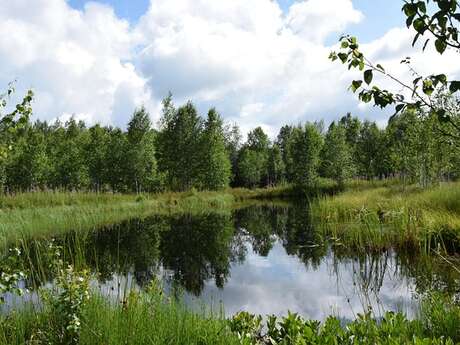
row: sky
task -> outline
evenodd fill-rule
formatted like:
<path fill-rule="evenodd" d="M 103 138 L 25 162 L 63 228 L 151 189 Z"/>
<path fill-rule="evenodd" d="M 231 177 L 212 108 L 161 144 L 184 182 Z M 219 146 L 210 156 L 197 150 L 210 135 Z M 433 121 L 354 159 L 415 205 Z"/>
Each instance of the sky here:
<path fill-rule="evenodd" d="M 372 60 L 381 64 L 400 78 L 411 79 L 410 71 L 399 63 L 404 56 L 412 56 L 413 66 L 418 72 L 426 74 L 445 72 L 452 77 L 459 77 L 460 69 L 455 52 L 448 51 L 441 58 L 431 47 L 422 55 L 420 47 L 411 48 L 413 33 L 405 28 L 400 0 L 101 0 L 97 1 L 75 0 L 0 0 L 0 88 L 5 89 L 9 81 L 16 80 L 17 97 L 29 87 L 35 90 L 34 117 L 50 121 L 57 119 L 66 120 L 72 115 L 91 124 L 98 123 L 125 127 L 135 108 L 144 104 L 156 124 L 161 112 L 161 100 L 171 91 L 177 106 L 191 99 L 204 117 L 209 108 L 215 106 L 228 123 L 238 123 L 244 133 L 259 125 L 273 138 L 282 125 L 321 120 L 329 123 L 350 112 L 364 119 L 374 120 L 384 126 L 392 110 L 383 111 L 361 103 L 346 89 L 356 74 L 337 63 L 330 62 L 327 57 L 341 35 L 348 32 L 359 37 L 363 50 Z M 383 86 L 398 91 L 388 80 L 376 80 Z"/>
<path fill-rule="evenodd" d="M 361 23 L 352 27 L 353 34 L 357 35 L 364 42 L 380 37 L 389 29 L 393 27 L 404 25 L 404 18 L 400 15 L 401 9 L 400 1 L 396 0 L 354 0 L 353 4 L 355 8 L 365 13 L 365 17 Z M 118 0 L 100 0 L 98 2 L 111 6 L 119 17 L 129 20 L 132 23 L 136 23 L 149 8 L 150 0 L 132 0 L 128 1 Z M 284 13 L 288 13 L 290 7 L 296 0 L 278 0 L 278 4 Z M 74 8 L 82 10 L 87 0 L 69 0 L 68 3 Z M 336 34 L 328 38 L 331 42 L 337 40 Z"/>

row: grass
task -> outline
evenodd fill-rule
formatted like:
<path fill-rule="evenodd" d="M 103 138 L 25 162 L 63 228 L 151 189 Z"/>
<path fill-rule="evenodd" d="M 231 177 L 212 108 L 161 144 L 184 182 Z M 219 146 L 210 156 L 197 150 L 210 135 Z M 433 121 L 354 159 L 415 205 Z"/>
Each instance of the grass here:
<path fill-rule="evenodd" d="M 323 197 L 311 204 L 311 210 L 314 221 L 322 231 L 324 236 L 333 239 L 338 243 L 353 249 L 368 250 L 382 250 L 390 248 L 404 248 L 427 253 L 434 249 L 440 249 L 446 252 L 460 252 L 460 183 L 447 183 L 424 191 L 413 186 L 406 188 L 396 185 L 381 186 L 374 188 L 360 188 L 356 190 L 348 190 L 342 194 L 330 197 Z"/>
<path fill-rule="evenodd" d="M 335 244 L 342 244 L 352 249 L 380 251 L 390 248 L 403 248 L 427 253 L 439 248 L 446 252 L 460 252 L 460 183 L 451 183 L 427 190 L 421 190 L 412 186 L 403 189 L 395 180 L 376 181 L 372 182 L 357 180 L 346 182 L 344 193 L 328 196 L 312 197 L 311 208 L 312 218 L 321 230 L 323 237 L 333 239 Z M 171 192 L 156 194 L 134 195 L 84 193 L 40 192 L 0 196 L 0 244 L 9 244 L 18 240 L 54 236 L 73 230 L 81 231 L 116 223 L 129 219 L 157 214 L 167 214 L 225 212 L 263 200 L 274 200 L 299 196 L 300 191 L 291 186 L 287 185 L 265 189 L 229 189 L 218 192 L 195 192 L 175 193 Z M 321 179 L 316 189 L 309 192 L 312 196 L 324 193 L 338 193 L 337 185 L 331 180 Z"/>
<path fill-rule="evenodd" d="M 252 190 L 242 189 L 234 190 L 230 189 L 219 192 L 199 192 L 193 191 L 181 193 L 170 192 L 158 194 L 132 195 L 86 193 L 39 192 L 0 196 L 0 245 L 5 245 L 24 239 L 34 239 L 53 236 L 73 230 L 81 231 L 116 223 L 133 218 L 139 218 L 156 214 L 172 215 L 185 213 L 196 214 L 214 212 L 229 212 L 233 209 L 256 203 L 260 199 L 273 199 L 286 193 L 287 187 L 279 188 Z"/>
<path fill-rule="evenodd" d="M 139 344 L 198 344 L 203 345 L 210 344 L 239 344 L 237 337 L 228 330 L 224 319 L 218 315 L 193 312 L 175 301 L 164 302 L 145 294 L 133 294 L 123 304 L 110 301 L 99 295 L 93 295 L 86 303 L 81 318 L 81 327 L 79 339 L 71 344 L 108 344 L 112 345 Z M 30 304 L 27 308 L 14 312 L 7 317 L 2 316 L 0 324 L 0 344 L 11 345 L 18 344 L 57 344 L 62 343 L 62 320 L 52 309 L 45 307 L 41 310 L 35 310 Z"/>
<path fill-rule="evenodd" d="M 357 319 L 345 324 L 337 318 L 331 316 L 322 323 L 312 320 L 306 320 L 296 314 L 289 314 L 283 318 L 267 317 L 267 324 L 263 326 L 262 317 L 242 312 L 227 320 L 222 317 L 223 313 L 193 312 L 179 302 L 148 292 L 133 292 L 121 303 L 111 301 L 97 294 L 91 295 L 82 308 L 79 318 L 80 323 L 78 331 L 71 341 L 63 342 L 66 331 L 62 318 L 56 310 L 46 304 L 40 308 L 29 305 L 6 316 L 0 316 L 0 344 L 10 345 L 29 344 L 56 344 L 60 343 L 89 345 L 104 344 L 119 345 L 130 344 L 224 344 L 268 344 L 272 345 L 281 344 L 410 344 L 418 345 L 433 344 L 452 344 L 460 342 L 460 307 L 438 294 L 427 297 L 418 319 L 408 321 L 402 313 L 388 313 L 380 320 L 374 319 L 371 314 L 358 315 Z"/>
<path fill-rule="evenodd" d="M 192 311 L 179 302 L 164 296 L 157 290 L 148 289 L 141 292 L 133 291 L 120 302 L 104 297 L 93 290 L 81 310 L 78 337 L 70 344 L 304 344 L 340 343 L 385 344 L 407 343 L 416 344 L 452 344 L 460 341 L 460 306 L 449 299 L 438 294 L 429 295 L 423 301 L 418 319 L 410 321 L 401 314 L 388 314 L 381 320 L 374 320 L 371 315 L 364 315 L 346 325 L 333 316 L 323 323 L 302 319 L 295 313 L 271 322 L 262 328 L 258 317 L 242 313 L 229 320 L 223 319 L 223 312 L 214 313 L 210 310 Z M 451 183 L 427 190 L 421 190 L 415 187 L 403 188 L 390 180 L 374 183 L 354 181 L 347 184 L 343 194 L 318 198 L 310 204 L 312 215 L 324 237 L 333 238 L 337 246 L 366 251 L 376 251 L 392 248 L 406 248 L 427 252 L 438 246 L 447 251 L 459 249 L 460 239 L 460 183 Z M 293 195 L 294 189 L 286 187 L 250 191 L 242 189 L 211 192 L 166 193 L 154 195 L 125 195 L 78 193 L 37 193 L 0 197 L 0 233 L 5 242 L 23 238 L 46 237 L 72 230 L 83 230 L 132 218 L 158 214 L 224 212 L 263 199 L 276 199 Z M 44 301 L 41 305 L 27 303 L 7 314 L 0 315 L 0 344 L 37 344 L 62 343 L 62 335 L 66 331 L 61 312 L 67 308 Z M 47 258 L 42 258 L 42 266 L 47 262 Z"/>
<path fill-rule="evenodd" d="M 141 217 L 156 213 L 171 214 L 181 212 L 202 212 L 211 208 L 217 211 L 231 207 L 235 200 L 228 194 L 207 193 L 198 195 L 180 194 L 171 194 L 146 196 L 94 195 L 75 193 L 38 193 L 22 195 L 15 197 L 4 197 L 1 204 L 10 206 L 0 210 L 0 240 L 3 244 L 25 238 L 37 238 L 47 236 L 53 236 L 71 230 L 83 230 L 119 222 L 123 220 L 135 217 Z"/>

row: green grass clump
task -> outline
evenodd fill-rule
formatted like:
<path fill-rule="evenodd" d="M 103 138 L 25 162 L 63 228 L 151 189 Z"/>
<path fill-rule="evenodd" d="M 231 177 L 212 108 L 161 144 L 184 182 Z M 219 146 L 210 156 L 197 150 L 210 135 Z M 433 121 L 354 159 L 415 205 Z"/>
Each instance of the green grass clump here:
<path fill-rule="evenodd" d="M 232 189 L 215 192 L 200 191 L 178 192 L 167 192 L 156 194 L 125 195 L 119 194 L 104 194 L 72 192 L 39 192 L 0 196 L 0 246 L 4 247 L 19 240 L 44 238 L 54 236 L 71 231 L 88 231 L 95 228 L 118 223 L 122 221 L 134 218 L 141 218 L 152 215 L 194 214 L 230 212 L 234 209 L 257 203 L 259 199 L 273 199 L 287 192 L 285 187 L 264 190 Z"/>
<path fill-rule="evenodd" d="M 460 305 L 451 302 L 451 298 L 438 292 L 431 292 L 422 300 L 420 314 L 418 319 L 419 325 L 424 332 L 429 336 L 437 336 L 442 335 L 453 339 L 460 343 Z"/>
<path fill-rule="evenodd" d="M 395 185 L 370 189 L 349 190 L 342 194 L 330 197 L 323 197 L 311 204 L 311 211 L 315 224 L 322 230 L 325 237 L 332 237 L 337 243 L 352 248 L 377 251 L 392 248 L 403 248 L 427 253 L 434 249 L 441 249 L 448 252 L 458 252 L 460 248 L 460 183 L 446 183 L 426 191 L 412 186 L 407 188 Z"/>
<path fill-rule="evenodd" d="M 146 294 L 132 293 L 121 303 L 111 301 L 98 295 L 91 296 L 85 306 L 82 314 L 78 340 L 74 344 L 108 344 L 112 345 L 139 344 L 198 344 L 203 345 L 210 344 L 238 344 L 238 338 L 227 329 L 225 320 L 221 316 L 194 312 L 188 309 L 180 303 L 172 301 L 164 301 Z M 47 307 L 40 310 L 29 307 L 15 312 L 6 317 L 2 316 L 0 324 L 0 344 L 10 345 L 29 344 L 49 344 L 52 339 L 58 345 L 62 328 L 62 321 L 59 316 Z"/>
<path fill-rule="evenodd" d="M 131 289 L 119 297 L 101 296 L 96 287 L 90 288 L 91 275 L 87 269 L 76 270 L 62 261 L 59 247 L 49 246 L 51 258 L 50 265 L 56 272 L 55 284 L 51 288 L 39 290 L 40 304 L 25 300 L 18 308 L 0 314 L 0 344 L 66 344 L 70 345 L 123 344 L 241 344 L 245 345 L 332 344 L 389 344 L 424 344 L 454 345 L 460 341 L 460 307 L 453 298 L 436 293 L 427 294 L 423 299 L 419 315 L 415 320 L 409 320 L 401 313 L 388 312 L 381 318 L 376 319 L 372 313 L 359 314 L 355 320 L 342 320 L 331 315 L 323 322 L 305 319 L 292 312 L 285 317 L 267 316 L 265 326 L 262 316 L 241 312 L 228 319 L 224 318 L 223 308 L 217 313 L 206 307 L 198 312 L 187 307 L 181 300 L 167 296 L 160 281 L 154 278 L 143 290 Z M 172 296 L 181 295 L 173 292 Z"/>
<path fill-rule="evenodd" d="M 204 192 L 196 195 L 192 195 L 185 193 L 167 193 L 156 195 L 127 195 L 72 193 L 34 193 L 3 197 L 2 202 L 5 208 L 0 209 L 0 244 L 5 245 L 23 239 L 50 237 L 73 230 L 80 231 L 115 223 L 132 218 L 158 214 L 200 213 L 207 212 L 212 209 L 217 212 L 231 210 L 235 203 L 234 197 L 229 193 Z"/>
<path fill-rule="evenodd" d="M 58 305 L 51 306 L 46 303 L 41 307 L 35 307 L 29 304 L 21 309 L 0 317 L 0 344 L 58 344 L 63 343 L 75 345 L 80 344 L 88 345 L 105 344 L 117 345 L 132 344 L 248 344 L 262 345 L 307 344 L 317 345 L 328 344 L 357 344 L 372 345 L 377 344 L 452 345 L 460 342 L 460 307 L 451 300 L 438 295 L 431 295 L 426 297 L 419 317 L 410 321 L 401 313 L 387 312 L 382 318 L 376 319 L 371 313 L 359 314 L 355 320 L 345 321 L 331 315 L 323 322 L 305 319 L 293 312 L 284 317 L 266 316 L 264 325 L 262 316 L 241 312 L 226 321 L 222 312 L 214 314 L 209 311 L 196 312 L 189 309 L 180 302 L 165 296 L 158 290 L 147 289 L 141 292 L 132 291 L 119 303 L 97 294 L 91 295 L 81 308 L 81 312 L 78 316 L 78 331 L 66 342 L 61 342 L 69 331 L 60 313 L 63 308 Z"/>
<path fill-rule="evenodd" d="M 0 209 L 4 210 L 13 209 L 27 209 L 37 207 L 78 206 L 76 205 L 100 204 L 109 204 L 117 202 L 129 202 L 135 200 L 136 196 L 131 194 L 98 193 L 72 192 L 62 192 L 49 191 L 45 192 L 32 192 L 13 194 L 6 194 L 0 195 Z"/>
<path fill-rule="evenodd" d="M 53 246 L 49 246 L 51 258 L 50 264 L 56 275 L 53 285 L 49 288 L 38 290 L 40 304 L 25 300 L 18 309 L 0 314 L 0 344 L 64 344 L 68 345 L 87 344 L 179 344 L 237 344 L 237 337 L 231 334 L 222 313 L 213 314 L 211 310 L 203 309 L 200 313 L 190 310 L 182 303 L 165 295 L 163 286 L 156 278 L 142 291 L 131 289 L 124 296 L 112 297 L 102 296 L 96 287 L 90 288 L 91 275 L 87 269 L 76 269 L 71 265 L 66 265 L 61 259 L 61 248 Z"/>

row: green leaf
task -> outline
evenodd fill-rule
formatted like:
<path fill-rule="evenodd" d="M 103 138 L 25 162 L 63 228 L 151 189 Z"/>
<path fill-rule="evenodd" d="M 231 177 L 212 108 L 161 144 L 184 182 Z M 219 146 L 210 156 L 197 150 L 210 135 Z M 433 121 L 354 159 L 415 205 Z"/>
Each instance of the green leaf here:
<path fill-rule="evenodd" d="M 428 43 L 429 43 L 430 39 L 427 39 L 424 44 L 423 47 L 422 51 L 425 51 Z"/>
<path fill-rule="evenodd" d="M 369 69 L 364 72 L 364 79 L 365 81 L 368 85 L 371 84 L 371 83 L 373 79 L 373 71 Z"/>
<path fill-rule="evenodd" d="M 420 18 L 418 18 L 413 22 L 413 26 L 416 31 L 421 34 L 422 34 L 426 31 L 426 27 L 427 28 L 424 20 Z"/>
<path fill-rule="evenodd" d="M 377 64 L 376 67 L 381 70 L 381 71 L 385 73 L 385 69 L 381 66 L 383 65 Z"/>
<path fill-rule="evenodd" d="M 398 104 L 395 109 L 396 110 L 396 114 L 400 112 L 404 109 L 405 105 L 403 104 Z"/>
<path fill-rule="evenodd" d="M 450 118 L 445 109 L 438 109 L 432 112 L 436 115 L 441 123 L 444 123 L 448 121 L 449 119 Z"/>
<path fill-rule="evenodd" d="M 351 85 L 350 87 L 352 91 L 352 92 L 356 92 L 361 86 L 363 82 L 362 80 L 354 80 Z"/>
<path fill-rule="evenodd" d="M 447 83 L 447 76 L 444 74 L 440 74 L 435 76 L 434 77 L 437 82 L 437 83 L 441 83 L 442 85 L 446 85 Z"/>
<path fill-rule="evenodd" d="M 426 5 L 424 1 L 419 1 L 417 4 L 417 6 L 420 11 L 421 12 L 425 14 L 427 10 L 426 7 Z"/>
<path fill-rule="evenodd" d="M 415 16 L 417 12 L 417 6 L 414 4 L 405 4 L 402 9 L 407 17 Z"/>
<path fill-rule="evenodd" d="M 372 99 L 372 94 L 369 92 L 362 92 L 359 97 L 361 101 L 365 103 L 369 103 Z"/>
<path fill-rule="evenodd" d="M 443 17 L 445 16 L 438 18 L 438 25 L 440 26 L 442 33 L 440 34 L 444 37 L 443 38 L 447 40 L 447 37 L 444 36 L 445 30 L 446 32 L 447 22 L 448 21 L 447 17 Z"/>
<path fill-rule="evenodd" d="M 417 41 L 420 36 L 420 33 L 417 33 L 414 38 L 412 44 L 412 46 L 416 46 L 415 45 Z"/>
<path fill-rule="evenodd" d="M 434 90 L 433 83 L 431 80 L 427 79 L 426 78 L 423 82 L 423 91 L 426 95 L 431 96 Z"/>
<path fill-rule="evenodd" d="M 449 88 L 451 93 L 454 93 L 460 90 L 460 81 L 452 81 L 450 84 L 450 88 Z"/>
<path fill-rule="evenodd" d="M 345 40 L 344 39 L 341 43 L 341 48 L 345 49 L 348 48 L 349 45 L 347 41 Z"/>
<path fill-rule="evenodd" d="M 437 51 L 441 54 L 443 54 L 447 47 L 447 43 L 444 40 L 438 39 L 435 42 L 435 46 Z"/>
<path fill-rule="evenodd" d="M 407 16 L 406 23 L 407 28 L 409 28 L 412 24 L 415 17 L 416 16 L 409 16 L 408 18 Z"/>
<path fill-rule="evenodd" d="M 442 0 L 444 1 L 437 1 L 438 7 L 443 11 L 449 11 L 451 7 L 451 2 L 449 1 Z"/>
<path fill-rule="evenodd" d="M 345 63 L 348 59 L 348 54 L 344 53 L 340 53 L 338 54 L 337 54 L 339 58 L 342 62 L 343 63 Z"/>
<path fill-rule="evenodd" d="M 332 61 L 336 61 L 337 59 L 338 58 L 336 53 L 335 52 L 331 52 L 329 56 L 329 59 Z"/>

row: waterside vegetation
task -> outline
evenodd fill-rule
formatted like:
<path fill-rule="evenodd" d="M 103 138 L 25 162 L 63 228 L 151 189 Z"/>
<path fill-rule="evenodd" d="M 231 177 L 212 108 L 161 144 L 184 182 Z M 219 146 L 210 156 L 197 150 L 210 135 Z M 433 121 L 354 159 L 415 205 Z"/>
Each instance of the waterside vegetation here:
<path fill-rule="evenodd" d="M 198 192 L 193 190 L 188 192 L 173 192 L 153 194 L 115 194 L 71 192 L 41 192 L 23 193 L 16 195 L 0 195 L 0 240 L 5 244 L 24 239 L 55 236 L 73 230 L 82 231 L 120 222 L 124 220 L 158 214 L 170 215 L 175 214 L 197 214 L 211 212 L 229 212 L 233 209 L 256 203 L 258 199 L 273 199 L 288 195 L 291 191 L 287 186 L 268 189 L 249 190 L 243 189 L 227 190 L 219 192 Z"/>
<path fill-rule="evenodd" d="M 144 292 L 131 291 L 121 303 L 112 301 L 90 291 L 87 274 L 75 271 L 70 267 L 61 271 L 59 290 L 43 292 L 44 302 L 40 307 L 30 305 L 0 318 L 0 344 L 149 344 L 240 344 L 244 345 L 283 344 L 406 344 L 423 345 L 427 344 L 452 345 L 460 342 L 460 332 L 458 326 L 460 319 L 460 307 L 447 300 L 438 294 L 430 296 L 424 302 L 417 319 L 408 321 L 402 313 L 386 313 L 381 320 L 376 320 L 371 313 L 359 315 L 357 319 L 346 323 L 335 317 L 329 317 L 323 323 L 313 320 L 306 320 L 296 314 L 290 313 L 282 319 L 272 315 L 267 316 L 265 328 L 261 316 L 241 312 L 227 320 L 223 316 L 222 310 L 216 313 L 208 308 L 200 312 L 192 311 L 176 300 L 163 294 L 162 290 L 154 280 Z"/>
<path fill-rule="evenodd" d="M 397 249 L 409 250 L 413 253 L 421 253 L 430 254 L 433 250 L 445 253 L 458 253 L 460 249 L 460 183 L 445 183 L 438 187 L 428 189 L 424 189 L 414 186 L 406 187 L 399 185 L 392 185 L 360 190 L 350 190 L 338 195 L 321 197 L 310 205 L 315 224 L 322 229 L 323 236 L 332 239 L 336 244 L 364 251 L 380 251 L 392 248 Z"/>

